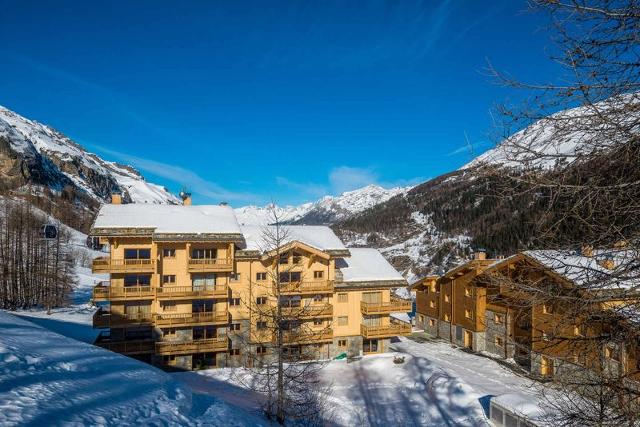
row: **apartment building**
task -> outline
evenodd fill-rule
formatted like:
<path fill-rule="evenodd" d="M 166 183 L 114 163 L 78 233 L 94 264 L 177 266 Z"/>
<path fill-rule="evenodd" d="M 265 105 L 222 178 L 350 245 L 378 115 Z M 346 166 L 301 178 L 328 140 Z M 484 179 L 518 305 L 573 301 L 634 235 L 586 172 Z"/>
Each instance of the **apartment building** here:
<path fill-rule="evenodd" d="M 272 310 L 279 310 L 287 321 L 283 341 L 290 353 L 315 358 L 330 358 L 346 352 L 349 356 L 386 351 L 392 337 L 411 333 L 411 326 L 394 320 L 390 313 L 411 311 L 411 302 L 392 297 L 392 288 L 407 286 L 404 278 L 374 249 L 346 247 L 330 228 L 321 226 L 283 226 L 283 238 L 276 249 L 265 237 L 275 228 L 239 225 L 232 207 L 200 205 L 153 205 L 121 204 L 116 196 L 114 203 L 102 206 L 90 233 L 109 247 L 110 255 L 93 260 L 93 272 L 109 273 L 109 280 L 96 286 L 93 293 L 94 302 L 100 307 L 94 317 L 94 327 L 102 330 L 96 345 L 168 368 L 191 369 L 202 367 L 251 365 L 257 359 L 268 358 L 275 339 L 270 323 Z"/>
<path fill-rule="evenodd" d="M 471 261 L 451 270 L 440 277 L 430 276 L 416 282 L 412 287 L 417 293 L 417 325 L 430 334 L 476 351 L 485 351 L 506 358 L 512 358 L 535 374 L 544 376 L 557 374 L 558 370 L 577 364 L 592 369 L 606 369 L 611 372 L 627 374 L 640 381 L 640 343 L 635 333 L 635 340 L 627 341 L 615 340 L 615 336 L 624 336 L 624 330 L 638 329 L 640 316 L 629 307 L 630 289 L 636 289 L 638 284 L 615 279 L 615 261 L 609 256 L 600 256 L 592 251 L 580 254 L 557 251 L 527 251 L 507 258 L 488 260 L 481 254 Z M 535 290 L 544 286 L 555 286 L 557 298 L 537 300 Z M 581 297 L 598 302 L 576 309 L 573 300 Z M 608 343 L 588 337 L 613 337 Z M 562 299 L 563 295 L 571 295 L 571 299 Z"/>

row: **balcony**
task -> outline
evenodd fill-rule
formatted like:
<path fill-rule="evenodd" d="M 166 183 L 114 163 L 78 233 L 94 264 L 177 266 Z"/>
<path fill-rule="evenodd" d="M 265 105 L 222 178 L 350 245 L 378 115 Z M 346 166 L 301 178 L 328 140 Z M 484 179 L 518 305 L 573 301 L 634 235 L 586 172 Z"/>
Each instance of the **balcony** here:
<path fill-rule="evenodd" d="M 227 312 L 197 312 L 195 313 L 171 313 L 155 314 L 155 324 L 159 327 L 194 326 L 218 324 L 219 325 L 226 325 L 229 321 L 229 316 Z"/>
<path fill-rule="evenodd" d="M 144 272 L 151 273 L 155 272 L 155 260 L 151 259 L 115 259 L 108 257 L 98 257 L 93 260 L 92 267 L 92 273 L 132 273 L 136 272 L 140 273 Z"/>
<path fill-rule="evenodd" d="M 361 304 L 361 313 L 365 315 L 383 314 L 398 313 L 402 313 L 411 312 L 412 308 L 412 303 L 410 300 L 406 300 L 398 298 L 391 298 L 390 302 L 369 303 L 362 301 Z"/>
<path fill-rule="evenodd" d="M 100 328 L 127 327 L 151 325 L 153 321 L 151 313 L 142 313 L 144 312 L 130 314 L 120 313 L 112 313 L 107 310 L 100 309 L 93 315 L 93 328 Z"/>
<path fill-rule="evenodd" d="M 281 307 L 282 315 L 286 317 L 306 319 L 312 318 L 325 317 L 329 317 L 333 316 L 333 306 L 330 304 L 321 304 L 319 305 L 313 305 L 297 307 Z"/>
<path fill-rule="evenodd" d="M 324 280 L 322 281 L 307 281 L 284 283 L 280 283 L 280 294 L 308 294 L 329 293 L 333 293 L 334 289 L 334 285 L 333 281 Z"/>
<path fill-rule="evenodd" d="M 333 339 L 333 332 L 330 328 L 316 331 L 312 330 L 303 330 L 283 331 L 283 342 L 286 344 L 312 344 L 324 342 L 331 342 Z"/>
<path fill-rule="evenodd" d="M 229 258 L 205 258 L 199 259 L 189 258 L 188 263 L 188 272 L 193 273 L 220 272 L 229 272 L 233 271 L 233 259 Z"/>
<path fill-rule="evenodd" d="M 111 286 L 108 285 L 109 282 L 102 282 L 93 288 L 93 302 L 102 301 L 116 301 L 139 300 L 152 300 L 155 296 L 154 289 L 149 286 L 127 286 L 123 287 Z"/>
<path fill-rule="evenodd" d="M 155 343 L 155 352 L 159 355 L 178 355 L 198 353 L 219 352 L 228 350 L 228 342 L 227 337 L 220 337 L 216 338 L 181 342 L 179 341 L 174 342 L 168 341 Z"/>
<path fill-rule="evenodd" d="M 127 355 L 146 354 L 151 354 L 155 352 L 155 344 L 154 340 L 150 339 L 132 340 L 112 341 L 108 338 L 104 338 L 101 334 L 95 344 L 100 347 L 111 351 Z"/>
<path fill-rule="evenodd" d="M 161 300 L 167 299 L 176 300 L 201 299 L 214 298 L 228 298 L 228 288 L 226 284 L 225 285 L 205 286 L 201 287 L 187 286 L 164 286 L 156 289 L 158 299 Z"/>
<path fill-rule="evenodd" d="M 407 324 L 403 322 L 392 322 L 388 325 L 382 326 L 371 326 L 361 325 L 361 335 L 365 338 L 371 339 L 372 338 L 387 338 L 395 336 L 403 336 L 411 334 L 411 325 Z"/>

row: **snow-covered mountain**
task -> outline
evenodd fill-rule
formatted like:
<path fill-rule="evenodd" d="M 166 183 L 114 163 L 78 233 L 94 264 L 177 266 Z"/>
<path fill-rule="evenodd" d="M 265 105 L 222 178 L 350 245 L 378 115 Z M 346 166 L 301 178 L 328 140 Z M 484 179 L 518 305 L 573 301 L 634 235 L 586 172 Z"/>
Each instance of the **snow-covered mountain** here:
<path fill-rule="evenodd" d="M 618 97 L 611 98 L 592 105 L 586 105 L 561 111 L 536 121 L 529 126 L 519 131 L 465 165 L 460 169 L 467 169 L 488 164 L 508 167 L 550 169 L 557 167 L 565 167 L 579 159 L 596 151 L 606 149 L 617 143 L 627 141 L 631 135 L 640 135 L 640 93 L 633 93 Z"/>
<path fill-rule="evenodd" d="M 113 189 L 120 189 L 125 199 L 138 203 L 178 203 L 179 199 L 162 186 L 147 182 L 141 174 L 131 167 L 104 160 L 88 151 L 61 133 L 50 127 L 24 117 L 0 105 L 0 179 L 5 187 L 16 188 L 29 184 L 46 186 L 53 191 L 60 191 L 66 186 L 72 186 L 95 201 L 107 201 Z"/>
<path fill-rule="evenodd" d="M 397 187 L 388 189 L 372 184 L 356 190 L 345 192 L 338 196 L 326 196 L 315 202 L 307 203 L 296 206 L 275 206 L 275 211 L 279 219 L 284 222 L 310 225 L 331 224 L 384 202 L 397 195 L 406 193 L 411 187 Z M 255 206 L 247 206 L 235 209 L 239 223 L 260 225 L 273 222 L 272 213 L 274 206 L 268 205 L 263 207 Z"/>

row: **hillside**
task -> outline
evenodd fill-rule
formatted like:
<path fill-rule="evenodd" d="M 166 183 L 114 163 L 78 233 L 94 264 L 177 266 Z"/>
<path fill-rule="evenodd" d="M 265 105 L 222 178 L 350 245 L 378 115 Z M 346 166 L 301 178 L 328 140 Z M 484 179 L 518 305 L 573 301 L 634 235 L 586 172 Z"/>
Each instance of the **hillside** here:
<path fill-rule="evenodd" d="M 131 167 L 104 160 L 84 148 L 53 128 L 28 119 L 0 105 L 0 192 L 10 192 L 31 198 L 33 203 L 58 217 L 76 228 L 84 228 L 99 204 L 108 200 L 113 189 L 121 191 L 125 200 L 140 203 L 178 203 L 179 199 L 161 186 L 147 182 L 141 174 Z M 86 215 L 86 220 L 78 219 Z"/>

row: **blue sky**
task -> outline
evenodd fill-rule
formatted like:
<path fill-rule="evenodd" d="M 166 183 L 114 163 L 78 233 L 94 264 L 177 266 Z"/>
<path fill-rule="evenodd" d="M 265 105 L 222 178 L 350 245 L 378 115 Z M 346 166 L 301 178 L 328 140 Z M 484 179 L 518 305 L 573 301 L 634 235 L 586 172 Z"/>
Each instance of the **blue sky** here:
<path fill-rule="evenodd" d="M 489 148 L 493 107 L 500 102 L 516 102 L 526 95 L 495 84 L 485 71 L 488 60 L 497 68 L 531 82 L 557 78 L 557 71 L 547 59 L 548 37 L 541 29 L 544 17 L 525 12 L 527 2 L 512 0 L 481 2 L 473 0 L 439 1 L 204 2 L 200 1 L 68 1 L 48 2 L 0 0 L 0 104 L 25 116 L 49 124 L 107 159 L 134 164 L 151 181 L 161 183 L 176 192 L 185 184 L 193 190 L 196 203 L 227 201 L 236 206 L 265 202 L 297 203 L 375 183 L 385 186 L 408 185 L 456 169 L 471 159 L 465 138 L 473 144 L 475 155 Z"/>

